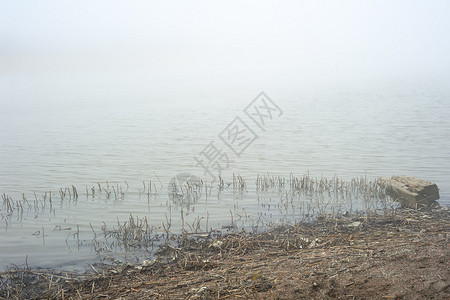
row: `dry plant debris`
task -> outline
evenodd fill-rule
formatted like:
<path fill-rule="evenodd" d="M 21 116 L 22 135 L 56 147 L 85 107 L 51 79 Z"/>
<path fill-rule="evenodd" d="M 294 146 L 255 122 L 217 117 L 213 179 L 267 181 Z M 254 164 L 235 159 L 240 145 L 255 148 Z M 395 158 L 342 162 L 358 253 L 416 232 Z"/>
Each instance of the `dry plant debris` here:
<path fill-rule="evenodd" d="M 102 269 L 93 267 L 94 274 L 58 274 L 17 268 L 1 274 L 0 298 L 21 299 L 302 299 L 450 299 L 450 212 L 446 207 L 427 211 L 406 209 L 394 210 L 383 215 L 349 216 L 321 219 L 314 223 L 302 223 L 291 226 L 278 227 L 264 233 L 254 234 L 243 231 L 220 235 L 213 239 L 206 236 L 180 235 L 177 246 L 168 244 L 160 248 L 158 259 L 145 261 L 139 265 L 124 264 L 119 267 Z"/>

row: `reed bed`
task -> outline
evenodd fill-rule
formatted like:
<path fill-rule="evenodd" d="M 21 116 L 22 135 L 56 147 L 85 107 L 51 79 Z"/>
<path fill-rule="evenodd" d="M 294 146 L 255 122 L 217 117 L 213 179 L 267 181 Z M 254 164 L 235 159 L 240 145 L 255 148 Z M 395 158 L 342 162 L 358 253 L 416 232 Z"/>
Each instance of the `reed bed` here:
<path fill-rule="evenodd" d="M 161 233 L 157 232 L 158 228 L 150 226 L 146 217 L 140 218 L 139 217 L 130 215 L 129 220 L 122 223 L 117 219 L 117 226 L 109 230 L 105 222 L 101 229 L 101 233 L 98 237 L 95 230 L 91 227 L 94 234 L 93 245 L 96 252 L 108 252 L 120 250 L 130 251 L 135 250 L 146 250 L 153 249 L 155 241 L 159 241 L 162 237 Z M 102 235 L 103 240 L 99 239 Z"/>
<path fill-rule="evenodd" d="M 327 217 L 334 218 L 344 215 L 380 213 L 396 207 L 396 203 L 386 195 L 385 191 L 377 181 L 361 177 L 345 180 L 336 176 L 330 179 L 314 177 L 307 173 L 301 176 L 291 175 L 287 177 L 257 174 L 255 184 L 249 184 L 241 175 L 236 173 L 228 180 L 220 176 L 218 182 L 212 183 L 202 180 L 188 180 L 182 183 L 174 182 L 168 188 L 168 198 L 167 207 L 174 205 L 180 208 L 180 215 L 173 220 L 171 213 L 161 220 L 148 220 L 147 217 L 130 216 L 127 220 L 117 220 L 116 224 L 103 224 L 100 228 L 89 225 L 92 239 L 80 240 L 80 226 L 89 224 L 77 224 L 76 229 L 67 235 L 66 245 L 71 235 L 79 248 L 83 242 L 90 245 L 95 252 L 99 253 L 129 251 L 154 251 L 155 246 L 167 241 L 178 241 L 174 236 L 181 234 L 203 236 L 224 230 L 235 232 L 241 230 L 246 230 L 254 233 L 269 229 L 278 225 L 293 224 L 300 222 L 310 222 Z M 22 199 L 14 200 L 6 194 L 2 194 L 2 204 L 0 208 L 0 225 L 7 230 L 10 222 L 20 222 L 25 214 L 33 214 L 35 218 L 44 213 L 56 214 L 57 209 L 63 205 L 78 204 L 81 194 L 75 185 L 53 191 L 45 192 L 39 195 L 34 193 L 31 199 L 22 193 Z M 229 221 L 218 228 L 209 228 L 209 212 L 203 215 L 193 214 L 195 205 L 200 202 L 204 203 L 213 198 L 213 192 L 220 202 L 226 196 L 234 198 L 233 209 L 229 209 L 230 215 Z M 87 200 L 126 201 L 127 195 L 135 190 L 126 182 L 114 182 L 104 181 L 85 187 L 85 196 Z M 161 192 L 163 185 L 157 176 L 158 181 L 142 181 L 142 186 L 137 188 L 138 197 L 145 197 L 149 209 L 153 202 L 165 195 Z M 248 213 L 246 207 L 239 209 L 239 202 L 244 197 L 255 197 L 257 201 Z M 36 230 L 42 232 L 43 244 L 45 244 L 44 226 Z"/>

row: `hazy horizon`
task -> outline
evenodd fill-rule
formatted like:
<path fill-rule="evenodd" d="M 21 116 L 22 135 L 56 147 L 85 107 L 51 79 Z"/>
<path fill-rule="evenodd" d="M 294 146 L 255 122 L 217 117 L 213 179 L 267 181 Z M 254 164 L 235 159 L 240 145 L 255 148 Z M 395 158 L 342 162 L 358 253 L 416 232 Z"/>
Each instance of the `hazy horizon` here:
<path fill-rule="evenodd" d="M 41 88 L 89 87 L 121 85 L 124 90 L 144 89 L 144 94 L 153 92 L 150 86 L 171 90 L 176 86 L 180 89 L 201 89 L 210 86 L 226 89 L 245 86 L 254 93 L 262 89 L 287 88 L 294 86 L 321 88 L 328 86 L 348 87 L 357 84 L 385 84 L 410 86 L 423 84 L 445 89 L 450 78 L 450 42 L 448 38 L 450 3 L 446 1 L 286 1 L 254 1 L 221 3 L 206 1 L 151 1 L 120 2 L 116 1 L 71 2 L 49 1 L 2 1 L 0 15 L 0 79 L 4 84 L 2 90 L 20 87 Z"/>

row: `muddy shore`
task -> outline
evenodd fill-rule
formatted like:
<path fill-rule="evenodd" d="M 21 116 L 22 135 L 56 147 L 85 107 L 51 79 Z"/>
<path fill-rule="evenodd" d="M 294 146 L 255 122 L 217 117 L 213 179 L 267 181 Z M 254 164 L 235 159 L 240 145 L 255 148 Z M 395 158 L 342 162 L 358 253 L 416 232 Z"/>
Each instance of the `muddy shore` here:
<path fill-rule="evenodd" d="M 450 211 L 447 207 L 428 211 L 402 209 L 386 212 L 382 215 L 344 216 L 332 219 L 323 218 L 312 224 L 297 224 L 293 226 L 278 227 L 264 233 L 254 234 L 243 232 L 232 232 L 213 239 L 200 236 L 180 236 L 178 245 L 160 248 L 158 260 L 144 262 L 140 265 L 123 264 L 119 266 L 102 269 L 93 267 L 93 274 L 75 274 L 40 272 L 29 269 L 12 269 L 1 274 L 0 299 L 303 299 L 450 299 Z"/>

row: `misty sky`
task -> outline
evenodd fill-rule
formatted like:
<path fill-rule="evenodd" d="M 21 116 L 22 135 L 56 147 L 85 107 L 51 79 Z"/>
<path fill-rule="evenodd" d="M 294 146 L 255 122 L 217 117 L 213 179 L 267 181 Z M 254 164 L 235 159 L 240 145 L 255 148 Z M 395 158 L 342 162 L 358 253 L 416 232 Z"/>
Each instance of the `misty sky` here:
<path fill-rule="evenodd" d="M 144 82 L 149 78 L 160 81 L 217 83 L 230 82 L 255 82 L 262 86 L 271 82 L 283 82 L 294 84 L 364 81 L 383 81 L 409 79 L 419 81 L 438 81 L 445 85 L 450 77 L 450 1 L 444 1 L 214 1 L 37 1 L 5 0 L 0 3 L 0 73 L 3 77 L 26 73 L 41 74 L 55 73 L 69 80 L 83 80 L 83 74 L 89 74 L 89 80 L 96 80 L 102 77 Z"/>

